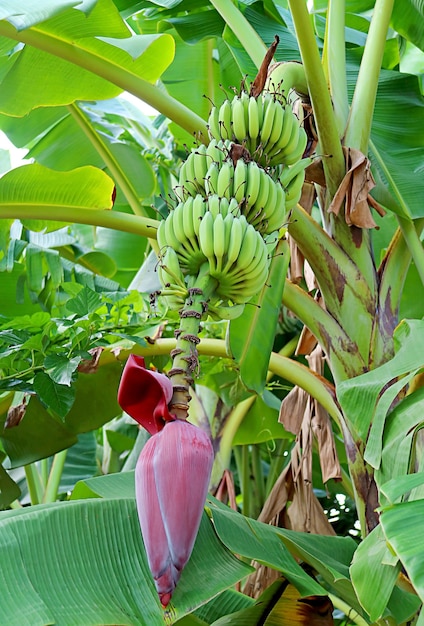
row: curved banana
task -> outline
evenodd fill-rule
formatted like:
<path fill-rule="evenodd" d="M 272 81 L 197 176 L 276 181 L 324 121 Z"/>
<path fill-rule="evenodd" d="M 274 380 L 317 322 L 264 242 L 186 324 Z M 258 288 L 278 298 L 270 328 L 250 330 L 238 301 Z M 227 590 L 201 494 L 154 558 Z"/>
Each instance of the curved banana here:
<path fill-rule="evenodd" d="M 224 219 L 221 213 L 218 214 L 213 222 L 213 246 L 216 265 L 216 272 L 220 272 L 222 268 L 223 259 L 225 254 L 225 226 Z"/>
<path fill-rule="evenodd" d="M 221 211 L 221 204 L 222 204 L 218 195 L 217 194 L 213 194 L 207 197 L 207 211 L 211 213 L 213 220 Z"/>
<path fill-rule="evenodd" d="M 280 138 L 283 130 L 284 120 L 284 108 L 276 101 L 274 109 L 274 115 L 272 127 L 270 135 L 268 140 L 266 144 L 262 146 L 263 152 L 267 155 L 269 151 L 273 148 Z"/>
<path fill-rule="evenodd" d="M 259 135 L 260 129 L 260 121 L 258 101 L 256 97 L 250 96 L 248 106 L 248 134 L 251 140 L 251 144 L 255 143 L 256 147 L 256 141 Z"/>
<path fill-rule="evenodd" d="M 190 156 L 192 157 L 194 166 L 194 172 L 196 181 L 199 186 L 204 190 L 205 183 L 205 179 L 206 173 L 208 169 L 208 160 L 206 156 L 206 147 L 204 144 L 200 144 L 197 149 L 194 150 Z"/>
<path fill-rule="evenodd" d="M 255 161 L 250 161 L 247 166 L 248 170 L 247 182 L 246 191 L 246 202 L 249 207 L 254 205 L 258 196 L 260 188 L 261 182 L 261 169 Z"/>
<path fill-rule="evenodd" d="M 221 166 L 215 161 L 210 164 L 205 177 L 205 189 L 206 195 L 212 195 L 218 193 L 218 179 Z"/>
<path fill-rule="evenodd" d="M 296 205 L 300 198 L 302 192 L 302 188 L 304 183 L 305 173 L 303 169 L 289 184 L 285 190 L 285 194 L 286 210 L 290 210 Z"/>
<path fill-rule="evenodd" d="M 296 148 L 290 153 L 285 155 L 284 159 L 285 165 L 291 165 L 295 163 L 300 159 L 301 159 L 306 148 L 308 139 L 307 135 L 305 131 L 302 127 L 299 127 L 298 142 Z"/>
<path fill-rule="evenodd" d="M 207 123 L 209 134 L 212 140 L 219 141 L 221 134 L 220 135 L 219 117 L 219 109 L 215 106 L 213 106 L 210 112 Z"/>
<path fill-rule="evenodd" d="M 244 160 L 242 158 L 238 159 L 238 160 L 234 169 L 233 190 L 234 196 L 240 204 L 246 197 L 248 169 L 247 165 Z"/>
<path fill-rule="evenodd" d="M 305 157 L 289 167 L 284 167 L 281 172 L 279 176 L 279 181 L 283 187 L 287 187 L 290 183 L 297 175 L 300 172 L 306 169 L 314 160 L 310 157 Z"/>
<path fill-rule="evenodd" d="M 194 235 L 198 240 L 199 233 L 200 223 L 205 214 L 206 210 L 206 203 L 204 197 L 201 195 L 196 195 L 193 201 L 192 214 L 192 218 L 194 230 Z"/>
<path fill-rule="evenodd" d="M 233 264 L 237 261 L 241 247 L 244 233 L 245 229 L 243 227 L 242 218 L 233 218 L 231 223 L 230 238 L 226 253 L 227 253 L 226 260 L 226 264 L 223 270 L 224 274 L 228 272 Z M 224 219 L 228 220 L 229 215 Z"/>
<path fill-rule="evenodd" d="M 233 164 L 229 161 L 225 161 L 220 165 L 217 183 L 217 189 L 216 193 L 221 197 L 225 197 L 229 199 L 233 194 L 233 185 L 234 169 Z"/>
<path fill-rule="evenodd" d="M 247 130 L 245 118 L 245 112 L 244 105 L 242 99 L 236 96 L 232 102 L 232 120 L 233 124 L 232 128 L 233 134 L 237 142 L 241 144 L 246 140 L 247 134 Z"/>
<path fill-rule="evenodd" d="M 266 234 L 271 233 L 281 228 L 284 222 L 286 215 L 286 210 L 285 193 L 283 187 L 279 182 L 275 183 L 276 189 L 276 195 L 274 212 L 268 217 L 268 221 L 267 226 L 265 232 Z"/>
<path fill-rule="evenodd" d="M 260 137 L 260 142 L 262 150 L 270 138 L 273 126 L 273 122 L 276 110 L 276 106 L 281 106 L 272 99 L 265 100 L 264 118 L 261 126 Z"/>
<path fill-rule="evenodd" d="M 213 266 L 214 264 L 214 218 L 211 212 L 207 211 L 201 221 L 199 229 L 199 240 L 200 248 L 202 252 L 209 261 L 213 260 Z"/>
<path fill-rule="evenodd" d="M 223 140 L 230 139 L 232 138 L 232 128 L 231 124 L 232 118 L 232 105 L 230 101 L 226 99 L 219 109 L 218 118 L 219 122 L 220 136 Z"/>

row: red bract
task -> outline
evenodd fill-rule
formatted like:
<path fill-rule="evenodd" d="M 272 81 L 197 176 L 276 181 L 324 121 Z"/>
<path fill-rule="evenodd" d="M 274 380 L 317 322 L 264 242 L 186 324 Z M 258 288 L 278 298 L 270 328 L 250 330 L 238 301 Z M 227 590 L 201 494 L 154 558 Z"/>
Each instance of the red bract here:
<path fill-rule="evenodd" d="M 190 557 L 200 523 L 208 488 L 214 455 L 210 438 L 199 428 L 183 420 L 176 420 L 168 423 L 162 431 L 151 437 L 143 448 L 137 464 L 135 476 L 137 506 L 140 523 L 149 564 L 162 605 L 167 607 L 183 569 Z"/>
<path fill-rule="evenodd" d="M 159 432 L 167 422 L 176 419 L 168 410 L 168 405 L 172 398 L 173 392 L 172 384 L 167 376 L 145 368 L 144 358 L 134 355 L 130 355 L 124 368 L 118 391 L 118 401 L 123 410 L 127 413 L 141 425 L 151 434 Z"/>

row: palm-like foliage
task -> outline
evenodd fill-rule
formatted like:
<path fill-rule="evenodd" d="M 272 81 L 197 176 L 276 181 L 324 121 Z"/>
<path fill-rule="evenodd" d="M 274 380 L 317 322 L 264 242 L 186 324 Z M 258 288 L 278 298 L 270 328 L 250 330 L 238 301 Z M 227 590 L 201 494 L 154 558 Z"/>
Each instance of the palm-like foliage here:
<path fill-rule="evenodd" d="M 283 574 L 304 596 L 331 594 L 332 603 L 357 624 L 404 622 L 416 615 L 424 596 L 420 527 L 422 516 L 421 444 L 422 294 L 424 258 L 420 236 L 423 225 L 423 102 L 419 77 L 424 37 L 422 6 L 413 0 L 315 2 L 312 14 L 303 2 L 232 2 L 228 0 L 156 2 L 41 2 L 10 2 L 0 9 L 0 126 L 17 147 L 27 147 L 31 163 L 5 174 L 0 181 L 1 391 L 0 402 L 2 419 L 0 480 L 2 573 L 1 602 L 7 624 L 162 624 L 164 615 L 156 599 L 136 521 L 132 470 L 145 438 L 120 412 L 115 398 L 123 363 L 130 352 L 144 356 L 158 367 L 167 369 L 176 318 L 154 294 L 158 220 L 165 216 L 181 162 L 195 143 L 208 140 L 206 121 L 212 103 L 218 106 L 245 77 L 251 82 L 276 32 L 280 38 L 277 61 L 303 61 L 298 68 L 308 87 L 318 142 L 314 182 L 318 200 L 308 210 L 306 192 L 287 224 L 292 255 L 288 280 L 289 244 L 283 240 L 272 262 L 268 282 L 242 316 L 228 323 L 206 321 L 199 347 L 201 367 L 190 414 L 194 421 L 208 425 L 217 451 L 211 487 L 219 497 L 234 486 L 227 470 L 233 470 L 240 514 L 210 499 L 194 551 L 165 616 L 169 623 L 211 624 L 238 610 L 250 610 L 248 624 L 262 623 L 253 599 L 230 588 L 250 574 L 245 590 L 264 590 L 269 569 Z M 338 209 L 332 202 L 345 175 L 347 152 L 368 156 L 377 186 L 370 193 L 388 211 L 384 218 L 372 213 L 380 230 L 364 228 L 368 213 L 347 226 L 348 201 Z M 362 541 L 336 536 L 320 504 L 326 491 L 355 501 Z M 122 94 L 124 89 L 160 112 L 153 122 Z M 360 159 L 352 174 L 354 184 L 362 185 L 368 161 Z M 233 554 L 262 565 L 257 572 Z M 313 578 L 296 561 L 303 561 L 316 574 Z M 33 507 L 22 508 L 28 490 Z"/>

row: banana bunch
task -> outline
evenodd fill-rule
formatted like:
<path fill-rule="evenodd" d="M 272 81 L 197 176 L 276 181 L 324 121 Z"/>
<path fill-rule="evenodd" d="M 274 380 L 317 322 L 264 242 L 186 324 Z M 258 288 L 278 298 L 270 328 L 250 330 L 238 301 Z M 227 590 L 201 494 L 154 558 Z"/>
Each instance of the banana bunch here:
<path fill-rule="evenodd" d="M 161 250 L 159 277 L 165 289 L 171 289 L 177 295 L 187 287 L 187 277 L 196 276 L 204 264 L 208 262 L 208 272 L 217 282 L 215 293 L 218 300 L 236 305 L 245 303 L 264 286 L 268 272 L 268 254 L 275 244 L 275 237 L 271 237 L 266 241 L 256 229 L 242 216 L 236 199 L 219 198 L 216 194 L 205 198 L 199 194 L 179 204 L 158 227 L 157 239 Z M 217 301 L 210 303 L 215 306 Z"/>
<path fill-rule="evenodd" d="M 209 133 L 213 139 L 229 140 L 244 145 L 257 162 L 265 167 L 279 165 L 290 165 L 296 163 L 302 156 L 307 144 L 307 135 L 299 120 L 293 112 L 290 104 L 281 102 L 275 94 L 268 92 L 264 92 L 256 98 L 243 91 L 240 96 L 234 97 L 230 102 L 227 98 L 220 107 L 213 107 L 210 113 L 208 121 Z"/>
<path fill-rule="evenodd" d="M 180 169 L 178 184 L 174 189 L 174 193 L 179 197 L 184 198 L 198 194 L 206 195 L 205 188 L 205 181 L 208 170 L 211 164 L 216 163 L 219 167 L 228 157 L 232 143 L 231 141 L 211 140 L 208 146 L 201 144 L 197 147 L 192 149 L 186 160 L 183 163 Z"/>
<path fill-rule="evenodd" d="M 228 200 L 235 199 L 238 203 L 240 211 L 255 228 L 264 234 L 269 234 L 280 228 L 284 222 L 286 214 L 286 206 L 284 189 L 278 179 L 282 167 L 278 167 L 271 170 L 266 170 L 253 161 L 246 163 L 243 158 L 238 158 L 235 168 L 232 160 L 228 155 L 232 142 L 217 142 L 213 139 L 208 147 L 200 146 L 192 151 L 182 166 L 179 183 L 179 188 L 184 189 L 183 197 L 202 195 L 206 197 L 215 195 Z M 178 187 L 175 192 L 178 196 Z"/>

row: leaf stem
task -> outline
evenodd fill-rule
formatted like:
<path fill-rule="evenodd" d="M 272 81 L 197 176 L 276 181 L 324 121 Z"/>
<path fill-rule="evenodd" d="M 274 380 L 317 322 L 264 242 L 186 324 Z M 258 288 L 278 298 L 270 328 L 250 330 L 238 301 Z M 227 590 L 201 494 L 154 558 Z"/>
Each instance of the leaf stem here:
<path fill-rule="evenodd" d="M 397 217 L 400 228 L 419 275 L 422 283 L 424 286 L 424 249 L 419 234 L 422 230 L 424 226 L 424 218 L 415 221 L 411 221 L 398 215 Z"/>
<path fill-rule="evenodd" d="M 231 0 L 210 0 L 211 3 L 237 37 L 247 53 L 250 57 L 258 69 L 262 62 L 267 49 L 264 43 L 257 33 L 253 28 L 240 10 L 235 5 Z"/>
<path fill-rule="evenodd" d="M 351 621 L 358 626 L 368 626 L 368 622 L 363 618 L 349 605 L 341 599 L 333 594 L 329 593 L 328 595 L 332 602 L 335 608 L 336 608 L 343 612 L 348 618 Z"/>
<path fill-rule="evenodd" d="M 54 455 L 53 461 L 49 477 L 43 499 L 43 503 L 50 503 L 56 501 L 59 489 L 60 483 L 68 450 L 68 448 Z"/>
<path fill-rule="evenodd" d="M 327 68 L 327 75 L 334 112 L 335 121 L 340 138 L 344 135 L 345 128 L 349 113 L 349 109 L 347 89 L 346 72 L 345 39 L 345 0 L 329 0 L 327 15 L 327 27 L 325 41 L 325 56 Z"/>
<path fill-rule="evenodd" d="M 362 59 L 353 97 L 345 138 L 346 145 L 356 148 L 367 154 L 373 114 L 378 85 L 378 80 L 386 42 L 387 33 L 394 4 L 394 0 L 376 0 Z"/>
<path fill-rule="evenodd" d="M 139 201 L 137 194 L 119 163 L 113 156 L 106 143 L 90 122 L 88 118 L 77 104 L 71 104 L 66 107 L 73 118 L 100 156 L 111 173 L 114 180 L 120 187 L 132 210 L 135 215 L 140 215 L 147 217 L 146 213 Z"/>
<path fill-rule="evenodd" d="M 39 504 L 42 502 L 44 489 L 42 483 L 41 478 L 35 463 L 29 464 L 24 466 L 24 467 L 31 503 L 33 505 Z"/>
<path fill-rule="evenodd" d="M 345 173 L 345 162 L 329 93 L 321 63 L 319 52 L 306 2 L 295 0 L 287 0 L 292 15 L 307 81 L 317 129 L 321 154 L 332 158 L 323 158 L 323 164 L 329 197 L 333 197 Z"/>
<path fill-rule="evenodd" d="M 0 218 L 49 220 L 100 226 L 140 235 L 148 238 L 155 237 L 159 222 L 155 220 L 116 211 L 102 210 L 71 207 L 60 205 L 21 205 L 8 203 L 0 205 Z"/>

